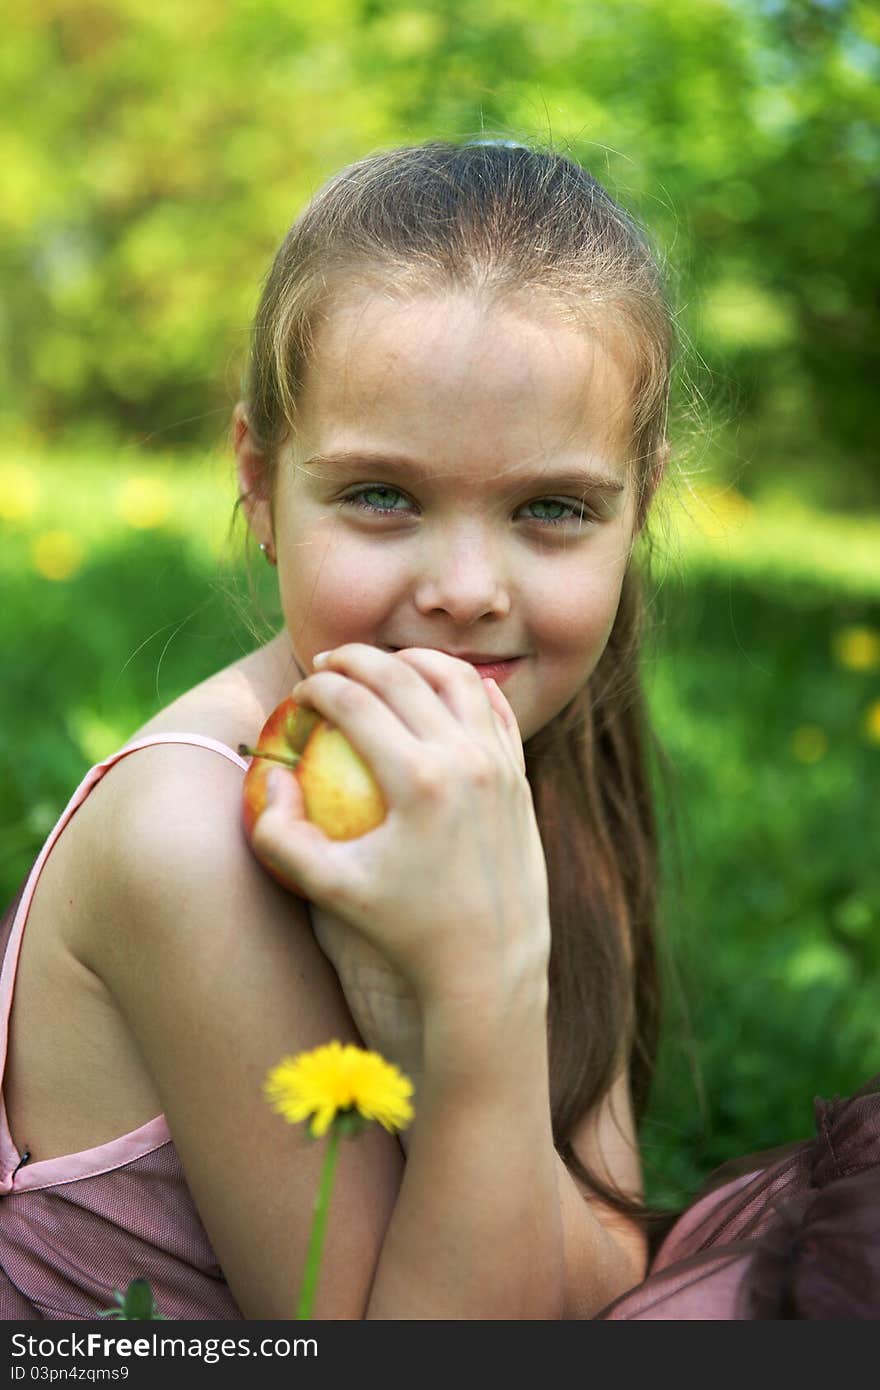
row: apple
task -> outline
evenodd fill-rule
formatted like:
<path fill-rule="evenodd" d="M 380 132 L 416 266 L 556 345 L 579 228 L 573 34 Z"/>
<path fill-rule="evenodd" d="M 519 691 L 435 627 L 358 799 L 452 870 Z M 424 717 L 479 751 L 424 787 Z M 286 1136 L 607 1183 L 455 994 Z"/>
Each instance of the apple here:
<path fill-rule="evenodd" d="M 298 704 L 289 696 L 273 710 L 263 727 L 255 748 L 241 744 L 238 753 L 252 758 L 243 785 L 243 824 L 249 842 L 257 819 L 266 806 L 266 780 L 276 763 L 293 769 L 302 793 L 306 817 L 333 840 L 357 839 L 384 821 L 388 807 L 370 770 L 342 732 L 311 709 Z M 298 886 L 267 863 L 265 868 L 288 889 L 304 898 Z"/>

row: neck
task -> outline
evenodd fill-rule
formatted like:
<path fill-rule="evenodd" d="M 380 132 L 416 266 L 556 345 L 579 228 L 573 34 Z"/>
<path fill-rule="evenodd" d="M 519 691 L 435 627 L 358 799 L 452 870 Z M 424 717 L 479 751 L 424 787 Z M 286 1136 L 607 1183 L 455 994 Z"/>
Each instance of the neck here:
<path fill-rule="evenodd" d="M 291 687 L 309 673 L 300 664 L 296 658 L 287 628 L 283 627 L 260 651 L 262 670 L 265 674 L 266 704 L 267 713 L 274 708 L 290 694 Z"/>

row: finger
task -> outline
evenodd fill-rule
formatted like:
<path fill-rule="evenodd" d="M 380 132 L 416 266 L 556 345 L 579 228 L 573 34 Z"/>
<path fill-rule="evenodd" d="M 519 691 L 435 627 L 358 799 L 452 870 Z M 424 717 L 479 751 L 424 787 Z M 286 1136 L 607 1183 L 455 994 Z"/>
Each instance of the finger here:
<path fill-rule="evenodd" d="M 525 756 L 518 724 L 513 710 L 493 678 L 479 675 L 470 664 L 433 649 L 407 648 L 398 652 L 397 656 L 421 670 L 429 680 L 436 683 L 440 697 L 448 700 L 462 722 L 486 731 L 491 725 L 518 772 L 525 774 Z M 447 687 L 442 680 L 450 662 L 454 675 L 456 666 L 466 665 L 479 679 L 479 687 L 469 678 L 462 687 L 454 680 Z M 473 692 L 473 714 L 468 714 L 468 705 L 463 695 L 467 692 Z M 489 726 L 484 718 L 484 697 L 488 699 L 491 713 Z"/>
<path fill-rule="evenodd" d="M 497 683 L 493 678 L 484 676 L 483 680 L 490 703 L 503 728 L 503 735 L 506 745 L 512 752 L 515 766 L 524 774 L 526 767 L 523 744 L 516 716 Z"/>
<path fill-rule="evenodd" d="M 459 723 L 475 731 L 485 734 L 496 728 L 491 705 L 488 701 L 484 681 L 471 663 L 432 648 L 404 648 L 394 654 L 398 660 L 420 672 Z"/>
<path fill-rule="evenodd" d="M 418 765 L 424 754 L 424 741 L 411 731 L 384 699 L 365 684 L 340 672 L 323 669 L 293 687 L 292 694 L 297 704 L 307 705 L 342 732 L 370 770 L 388 805 L 401 805 L 407 801 L 412 789 L 411 769 Z"/>
<path fill-rule="evenodd" d="M 455 717 L 447 705 L 439 698 L 432 684 L 413 664 L 399 661 L 399 655 L 365 643 L 348 643 L 323 654 L 324 658 L 315 673 L 334 671 L 361 683 L 380 697 L 417 738 L 444 741 L 453 729 Z"/>
<path fill-rule="evenodd" d="M 334 887 L 338 890 L 342 878 L 337 845 L 320 828 L 306 819 L 302 793 L 294 772 L 279 767 L 272 769 L 267 780 L 268 802 L 254 824 L 249 842 L 256 857 L 272 876 L 284 886 L 314 901 L 329 901 Z"/>

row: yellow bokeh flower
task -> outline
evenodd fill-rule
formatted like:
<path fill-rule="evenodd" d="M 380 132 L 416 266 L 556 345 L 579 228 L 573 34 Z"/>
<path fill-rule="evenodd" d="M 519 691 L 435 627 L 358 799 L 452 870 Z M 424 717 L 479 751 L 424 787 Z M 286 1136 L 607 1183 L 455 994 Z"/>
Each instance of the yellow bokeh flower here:
<path fill-rule="evenodd" d="M 31 558 L 34 569 L 44 578 L 56 581 L 66 580 L 78 571 L 83 563 L 84 547 L 79 538 L 72 533 L 64 530 L 48 530 L 36 536 L 31 547 Z"/>
<path fill-rule="evenodd" d="M 162 478 L 146 475 L 129 477 L 121 486 L 117 500 L 117 510 L 122 519 L 131 527 L 144 530 L 159 527 L 168 519 L 171 509 L 171 498 L 166 484 Z"/>
<path fill-rule="evenodd" d="M 880 744 L 880 698 L 867 707 L 864 717 L 864 728 L 866 735 L 870 741 L 875 743 Z"/>
<path fill-rule="evenodd" d="M 803 725 L 795 730 L 791 738 L 791 750 L 793 755 L 798 761 L 809 764 L 817 762 L 825 755 L 828 749 L 828 740 L 826 734 L 820 727 L 813 725 Z"/>
<path fill-rule="evenodd" d="M 88 708 L 75 708 L 70 711 L 65 720 L 66 726 L 83 755 L 91 765 L 102 761 L 125 742 L 126 730 L 124 725 L 115 725 L 107 722 Z"/>
<path fill-rule="evenodd" d="M 0 519 L 9 522 L 25 522 L 31 519 L 36 511 L 39 493 L 37 484 L 31 473 L 21 466 L 6 466 L 0 469 Z"/>
<path fill-rule="evenodd" d="M 838 664 L 848 669 L 859 671 L 872 670 L 880 667 L 880 632 L 865 626 L 848 626 L 835 633 L 833 641 L 834 656 Z"/>
<path fill-rule="evenodd" d="M 263 1094 L 275 1110 L 292 1124 L 313 1117 L 309 1132 L 316 1138 L 323 1136 L 339 1114 L 355 1112 L 366 1121 L 376 1121 L 391 1132 L 405 1128 L 414 1116 L 410 1100 L 414 1086 L 406 1076 L 376 1053 L 335 1041 L 314 1050 L 285 1058 L 267 1074 Z"/>
<path fill-rule="evenodd" d="M 692 490 L 687 509 L 692 524 L 706 536 L 712 539 L 719 539 L 731 532 L 741 530 L 754 516 L 754 505 L 732 486 L 721 486 L 705 483 Z"/>

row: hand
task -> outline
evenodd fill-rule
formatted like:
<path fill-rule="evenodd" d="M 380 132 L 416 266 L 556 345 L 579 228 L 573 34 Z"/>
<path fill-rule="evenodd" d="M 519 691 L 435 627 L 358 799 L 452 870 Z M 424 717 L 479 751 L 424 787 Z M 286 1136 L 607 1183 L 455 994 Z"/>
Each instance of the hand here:
<path fill-rule="evenodd" d="M 487 686 L 470 664 L 431 649 L 415 648 L 392 654 L 364 644 L 349 644 L 334 651 L 322 668 L 295 687 L 294 696 L 339 727 L 370 767 L 390 808 L 383 823 L 355 841 L 332 841 L 306 820 L 296 779 L 279 767 L 272 774 L 273 801 L 253 829 L 255 853 L 286 869 L 314 903 L 351 923 L 401 973 L 422 1003 L 438 996 L 476 1002 L 488 989 L 507 990 L 546 973 L 550 941 L 546 868 L 515 717 L 497 687 Z"/>

